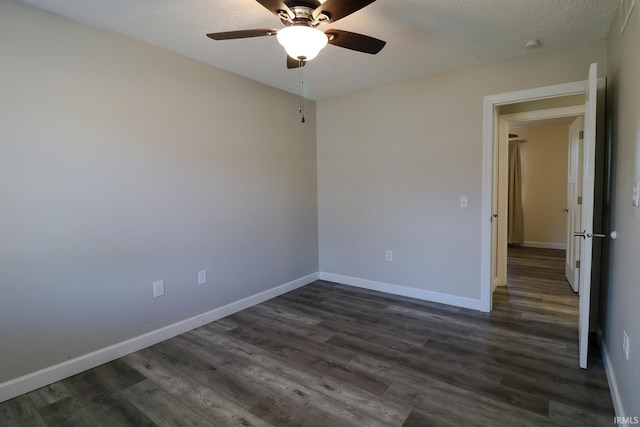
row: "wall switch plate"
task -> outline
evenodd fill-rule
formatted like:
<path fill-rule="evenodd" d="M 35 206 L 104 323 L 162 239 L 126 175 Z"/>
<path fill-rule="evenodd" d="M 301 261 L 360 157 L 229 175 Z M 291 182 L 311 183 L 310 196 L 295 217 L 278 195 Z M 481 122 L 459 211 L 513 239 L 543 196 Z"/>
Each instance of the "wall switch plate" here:
<path fill-rule="evenodd" d="M 207 280 L 207 274 L 206 270 L 203 270 L 198 272 L 198 284 L 201 285 L 206 284 Z"/>
<path fill-rule="evenodd" d="M 634 184 L 633 189 L 633 199 L 632 197 L 633 205 L 634 207 L 639 208 L 640 206 L 640 181 L 636 181 Z"/>
<path fill-rule="evenodd" d="M 629 360 L 629 350 L 630 342 L 629 337 L 627 331 L 623 329 L 623 352 L 625 356 L 626 360 Z"/>
<path fill-rule="evenodd" d="M 165 292 L 165 284 L 164 280 L 159 280 L 161 281 L 157 281 L 153 282 L 153 297 L 155 298 L 163 296 Z"/>
<path fill-rule="evenodd" d="M 460 207 L 462 208 L 466 208 L 468 205 L 468 200 L 467 196 L 461 196 L 460 199 Z"/>
<path fill-rule="evenodd" d="M 393 251 L 391 250 L 386 250 L 385 257 L 386 255 L 386 261 L 393 261 Z"/>

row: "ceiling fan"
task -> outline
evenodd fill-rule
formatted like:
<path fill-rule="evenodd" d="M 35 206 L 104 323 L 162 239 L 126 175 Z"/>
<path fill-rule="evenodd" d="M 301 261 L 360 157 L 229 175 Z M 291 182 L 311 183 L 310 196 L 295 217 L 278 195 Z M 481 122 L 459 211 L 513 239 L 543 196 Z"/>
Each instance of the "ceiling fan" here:
<path fill-rule="evenodd" d="M 327 0 L 323 2 L 316 0 L 255 0 L 278 17 L 286 27 L 282 29 L 267 28 L 211 33 L 206 35 L 215 40 L 224 40 L 268 36 L 276 36 L 279 42 L 285 49 L 287 53 L 287 68 L 298 68 L 304 66 L 307 61 L 315 58 L 322 49 L 328 44 L 370 54 L 376 54 L 385 46 L 386 42 L 366 35 L 335 29 L 327 29 L 324 33 L 317 28 L 321 24 L 334 22 L 351 14 L 374 2 L 376 0 Z"/>

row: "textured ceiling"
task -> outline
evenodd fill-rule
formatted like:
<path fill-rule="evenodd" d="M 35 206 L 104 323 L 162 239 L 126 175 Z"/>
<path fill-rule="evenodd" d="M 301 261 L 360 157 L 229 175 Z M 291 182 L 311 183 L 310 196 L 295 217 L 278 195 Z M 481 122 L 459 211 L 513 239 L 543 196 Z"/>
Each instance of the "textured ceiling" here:
<path fill-rule="evenodd" d="M 386 47 L 377 55 L 370 55 L 329 46 L 304 68 L 305 96 L 317 100 L 374 87 L 436 74 L 465 67 L 496 62 L 545 51 L 565 49 L 606 39 L 619 0 L 378 0 L 354 14 L 322 28 L 336 28 L 369 35 L 387 41 Z M 274 37 L 221 41 L 214 41 L 206 37 L 206 33 L 266 27 L 283 28 L 282 22 L 255 0 L 22 0 L 23 3 L 56 13 L 87 24 L 158 46 L 289 92 L 298 93 L 298 76 L 296 70 L 286 70 L 286 54 Z M 533 38 L 541 39 L 542 47 L 532 50 L 524 50 L 524 43 Z"/>

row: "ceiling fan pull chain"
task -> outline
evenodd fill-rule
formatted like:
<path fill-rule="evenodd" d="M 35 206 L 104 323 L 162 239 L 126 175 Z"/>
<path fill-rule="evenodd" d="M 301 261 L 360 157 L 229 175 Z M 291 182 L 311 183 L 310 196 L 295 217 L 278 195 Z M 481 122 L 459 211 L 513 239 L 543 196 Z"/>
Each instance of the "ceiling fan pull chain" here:
<path fill-rule="evenodd" d="M 300 102 L 299 107 L 299 111 L 301 115 L 301 123 L 305 123 L 304 105 L 303 90 L 303 86 L 302 65 L 302 61 L 299 61 L 298 72 L 299 70 L 299 100 Z"/>

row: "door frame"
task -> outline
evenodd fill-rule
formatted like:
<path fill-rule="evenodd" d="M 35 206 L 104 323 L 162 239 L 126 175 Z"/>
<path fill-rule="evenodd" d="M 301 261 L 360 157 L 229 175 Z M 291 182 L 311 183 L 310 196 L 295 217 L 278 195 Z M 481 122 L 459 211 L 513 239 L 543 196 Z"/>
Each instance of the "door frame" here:
<path fill-rule="evenodd" d="M 499 121 L 496 150 L 497 154 L 498 170 L 495 191 L 502 197 L 498 197 L 497 209 L 494 213 L 498 213 L 498 219 L 503 219 L 498 221 L 498 226 L 495 251 L 497 271 L 495 277 L 491 277 L 493 282 L 494 278 L 496 283 L 492 283 L 492 291 L 498 286 L 505 286 L 507 278 L 507 248 L 508 244 L 507 237 L 507 221 L 503 220 L 508 217 L 508 198 L 507 194 L 508 184 L 507 170 L 508 164 L 508 136 L 510 124 L 514 122 L 524 123 L 556 118 L 584 116 L 586 109 L 585 104 L 571 106 L 498 115 Z"/>
<path fill-rule="evenodd" d="M 480 252 L 481 260 L 480 307 L 482 311 L 490 312 L 492 308 L 492 247 L 493 242 L 492 235 L 492 211 L 494 190 L 494 158 L 497 154 L 498 140 L 499 115 L 497 110 L 499 106 L 516 103 L 574 95 L 584 94 L 588 87 L 587 80 L 575 82 L 484 96 L 483 101 L 483 158 L 482 181 L 481 226 L 481 243 Z"/>

